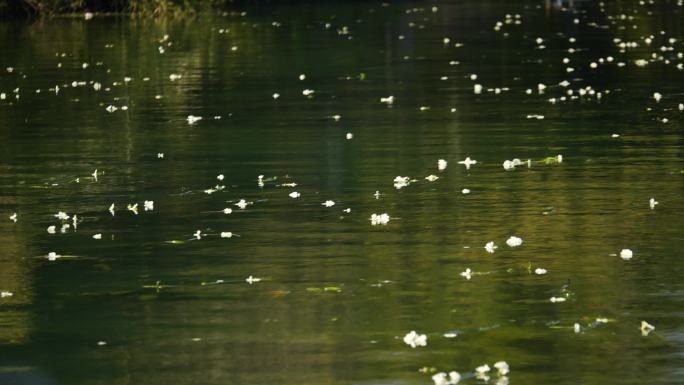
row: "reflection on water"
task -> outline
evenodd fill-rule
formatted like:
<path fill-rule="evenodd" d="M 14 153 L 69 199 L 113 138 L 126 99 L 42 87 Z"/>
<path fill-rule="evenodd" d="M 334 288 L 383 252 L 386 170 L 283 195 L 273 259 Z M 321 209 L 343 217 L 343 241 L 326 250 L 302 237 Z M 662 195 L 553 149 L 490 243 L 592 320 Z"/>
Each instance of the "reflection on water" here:
<path fill-rule="evenodd" d="M 0 24 L 0 94 L 0 214 L 0 289 L 14 294 L 0 300 L 0 383 L 50 384 L 431 383 L 432 371 L 460 370 L 464 383 L 479 383 L 472 372 L 479 365 L 505 360 L 511 365 L 510 383 L 533 384 L 678 383 L 682 364 L 682 196 L 682 70 L 682 12 L 673 1 L 657 4 L 576 2 L 547 10 L 544 3 L 479 1 L 436 4 L 322 4 L 314 6 L 258 6 L 241 13 L 157 21 L 107 17 Z M 427 347 L 411 349 L 400 340 L 412 329 L 428 335 Z M 54 215 L 60 211 L 79 217 L 78 228 L 64 229 Z M 506 173 L 501 162 L 515 157 L 536 162 Z M 371 213 L 389 213 L 388 225 L 370 226 Z M 391 183 L 397 174 L 416 180 L 398 191 Z M 643 319 L 657 327 L 647 338 L 638 331 Z M 504 243 L 512 234 L 523 238 L 522 246 L 512 249 Z M 625 262 L 616 255 L 623 247 L 634 250 L 634 259 Z M 457 162 L 467 157 L 479 161 L 468 170 Z M 492 255 L 483 249 L 490 240 L 499 247 Z M 47 261 L 49 251 L 71 257 Z M 620 48 L 624 41 L 639 41 L 638 48 Z M 437 159 L 448 160 L 448 168 L 438 172 Z M 541 161 L 562 153 L 563 163 Z M 474 272 L 469 281 L 459 275 L 468 267 Z M 143 210 L 145 200 L 154 201 L 154 211 Z M 234 205 L 241 199 L 251 202 L 244 210 Z M 660 202 L 652 211 L 647 204 L 652 196 Z M 482 94 L 473 94 L 475 83 L 484 86 Z M 244 281 L 249 275 L 263 280 L 251 284 Z M 138 202 L 137 216 L 126 206 Z M 188 125 L 189 114 L 203 119 Z M 5 219 L 16 211 L 17 224 Z M 393 105 L 379 102 L 393 95 Z M 654 91 L 665 96 L 657 104 Z"/>

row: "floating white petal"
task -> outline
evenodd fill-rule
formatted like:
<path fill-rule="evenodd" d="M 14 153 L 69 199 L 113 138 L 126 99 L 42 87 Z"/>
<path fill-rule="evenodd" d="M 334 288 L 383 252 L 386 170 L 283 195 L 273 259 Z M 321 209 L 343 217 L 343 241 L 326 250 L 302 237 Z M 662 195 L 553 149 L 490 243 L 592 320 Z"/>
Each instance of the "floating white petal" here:
<path fill-rule="evenodd" d="M 646 321 L 641 321 L 641 324 L 640 329 L 643 336 L 646 336 L 655 329 L 655 327 Z"/>
<path fill-rule="evenodd" d="M 469 157 L 466 157 L 463 161 L 459 161 L 458 164 L 462 164 L 463 165 L 468 169 L 472 166 L 471 165 L 477 164 L 477 160 L 474 160 Z"/>
<path fill-rule="evenodd" d="M 523 241 L 522 239 L 516 236 L 511 236 L 511 237 L 507 239 L 506 244 L 510 247 L 516 247 L 522 245 Z"/>
<path fill-rule="evenodd" d="M 255 277 L 254 278 L 251 274 L 245 281 L 250 284 L 250 285 L 254 283 L 259 282 L 263 279 Z"/>
<path fill-rule="evenodd" d="M 370 218 L 371 222 L 371 225 L 386 225 L 390 221 L 390 217 L 387 213 L 377 214 L 373 213 Z"/>
<path fill-rule="evenodd" d="M 654 209 L 655 207 L 659 202 L 656 201 L 655 198 L 650 198 L 649 203 L 649 205 L 650 209 Z"/>
<path fill-rule="evenodd" d="M 505 361 L 498 361 L 492 366 L 497 369 L 500 376 L 504 376 L 508 374 L 510 372 L 510 368 L 507 362 Z"/>
<path fill-rule="evenodd" d="M 415 332 L 416 331 L 411 331 L 403 337 L 403 339 L 404 343 L 412 347 L 413 348 L 419 347 L 423 347 L 427 345 L 427 336 L 424 334 L 421 335 Z"/>

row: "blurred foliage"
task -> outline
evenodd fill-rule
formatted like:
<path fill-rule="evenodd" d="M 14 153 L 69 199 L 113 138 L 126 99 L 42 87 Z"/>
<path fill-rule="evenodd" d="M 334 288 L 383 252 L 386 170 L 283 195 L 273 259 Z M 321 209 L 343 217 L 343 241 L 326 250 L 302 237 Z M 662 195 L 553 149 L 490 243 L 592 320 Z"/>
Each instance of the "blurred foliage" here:
<path fill-rule="evenodd" d="M 186 0 L 0 0 L 0 15 L 5 17 L 23 15 L 47 16 L 61 14 L 91 12 L 104 12 L 127 13 L 149 15 L 156 15 L 186 13 L 193 13 L 203 8 L 224 4 L 222 0 L 200 0 L 196 1 Z"/>

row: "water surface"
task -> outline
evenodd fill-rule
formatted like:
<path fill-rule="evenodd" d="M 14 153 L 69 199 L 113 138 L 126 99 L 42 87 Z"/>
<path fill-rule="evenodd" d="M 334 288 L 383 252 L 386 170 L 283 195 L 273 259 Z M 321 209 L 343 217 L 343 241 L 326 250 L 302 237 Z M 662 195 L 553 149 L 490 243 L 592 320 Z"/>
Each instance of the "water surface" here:
<path fill-rule="evenodd" d="M 510 384 L 680 384 L 684 365 L 683 201 L 682 70 L 683 9 L 674 0 L 642 5 L 635 1 L 600 4 L 577 1 L 567 10 L 539 2 L 455 1 L 435 3 L 268 5 L 182 19 L 145 20 L 111 16 L 0 23 L 0 174 L 0 289 L 14 294 L 0 299 L 0 384 L 121 385 L 125 384 L 430 384 L 433 371 L 458 370 L 466 384 L 485 383 L 473 377 L 476 366 L 505 359 L 511 366 Z M 401 339 L 412 329 L 429 336 L 427 347 L 409 348 Z M 79 217 L 78 227 L 60 232 L 59 210 Z M 502 161 L 515 158 L 534 163 L 505 172 Z M 372 213 L 391 215 L 388 225 L 371 226 Z M 416 181 L 398 190 L 392 180 L 405 175 Z M 638 329 L 643 319 L 657 327 L 646 337 Z M 626 262 L 617 255 L 624 247 L 634 251 L 634 258 Z M 515 249 L 504 242 L 514 234 L 524 241 Z M 457 162 L 467 157 L 479 161 L 468 170 Z M 499 247 L 493 255 L 483 248 L 491 240 Z M 477 273 L 468 280 L 459 275 L 468 267 Z M 621 53 L 620 41 L 639 43 Z M 154 211 L 143 211 L 143 201 L 154 201 Z M 253 203 L 242 210 L 235 205 L 241 198 Z M 540 162 L 561 153 L 564 162 Z M 445 171 L 437 170 L 438 158 L 449 162 Z M 48 261 L 49 251 L 69 257 Z M 204 192 L 218 184 L 226 187 L 211 194 Z M 481 95 L 473 92 L 475 83 L 485 87 Z M 138 215 L 125 207 L 138 202 Z M 379 100 L 393 95 L 392 106 Z M 188 115 L 203 117 L 189 125 Z M 263 280 L 249 285 L 249 275 Z M 660 203 L 650 210 L 651 197 Z"/>

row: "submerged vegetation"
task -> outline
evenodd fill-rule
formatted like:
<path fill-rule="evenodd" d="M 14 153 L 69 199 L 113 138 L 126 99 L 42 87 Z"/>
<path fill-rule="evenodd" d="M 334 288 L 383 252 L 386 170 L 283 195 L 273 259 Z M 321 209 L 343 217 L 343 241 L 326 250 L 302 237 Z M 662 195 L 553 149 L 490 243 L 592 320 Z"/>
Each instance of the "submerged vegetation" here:
<path fill-rule="evenodd" d="M 197 12 L 202 9 L 223 5 L 227 1 L 217 0 L 92 0 L 0 0 L 0 16 L 5 17 L 19 15 L 51 16 L 61 14 L 86 13 L 96 12 L 111 13 L 124 13 L 150 15 L 159 15 Z"/>

